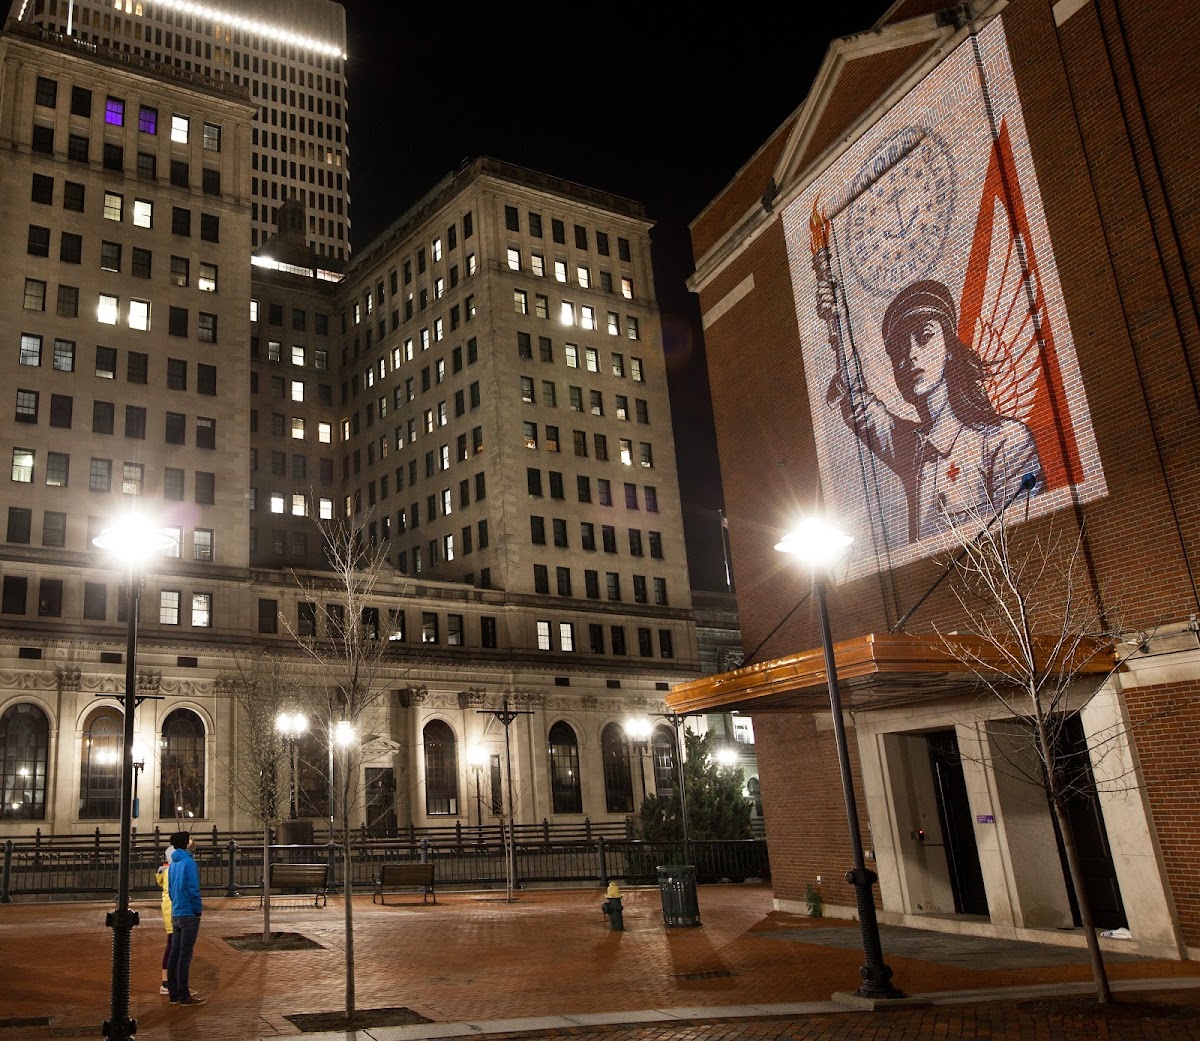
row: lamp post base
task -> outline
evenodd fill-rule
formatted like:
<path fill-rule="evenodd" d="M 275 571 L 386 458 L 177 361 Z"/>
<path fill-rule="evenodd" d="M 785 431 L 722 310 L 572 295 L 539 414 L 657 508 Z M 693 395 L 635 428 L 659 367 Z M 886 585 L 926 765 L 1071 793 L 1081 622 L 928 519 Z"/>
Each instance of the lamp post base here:
<path fill-rule="evenodd" d="M 113 1041 L 129 1041 L 137 1032 L 137 1021 L 129 1016 L 131 964 L 132 929 L 139 924 L 139 912 L 124 907 L 106 914 L 106 926 L 113 928 L 113 946 L 110 1018 L 102 1024 L 102 1036 Z"/>
<path fill-rule="evenodd" d="M 845 874 L 846 881 L 855 887 L 857 908 L 866 962 L 859 970 L 863 982 L 854 993 L 856 997 L 872 999 L 896 999 L 905 997 L 905 993 L 891 984 L 892 969 L 884 963 L 873 896 L 872 888 L 878 876 L 866 867 L 853 869 Z"/>

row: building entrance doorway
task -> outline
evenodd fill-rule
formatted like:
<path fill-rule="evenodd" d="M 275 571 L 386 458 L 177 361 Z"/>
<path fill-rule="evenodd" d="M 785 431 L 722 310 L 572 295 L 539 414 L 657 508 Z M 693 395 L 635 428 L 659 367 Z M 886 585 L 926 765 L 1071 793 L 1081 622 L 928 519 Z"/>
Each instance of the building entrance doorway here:
<path fill-rule="evenodd" d="M 940 824 L 943 837 L 949 880 L 956 913 L 987 916 L 989 912 L 957 737 L 953 729 L 928 734 L 926 738 Z"/>
<path fill-rule="evenodd" d="M 1078 852 L 1083 883 L 1097 927 L 1108 929 L 1128 926 L 1110 846 L 1097 794 L 1085 735 L 1079 714 L 1066 718 L 1059 733 L 1057 760 L 1060 781 L 1068 794 L 1067 811 Z M 1074 923 L 1081 926 L 1077 896 L 1072 883 L 1061 832 L 1051 805 L 1051 818 Z"/>
<path fill-rule="evenodd" d="M 397 818 L 395 810 L 395 781 L 393 768 L 367 768 L 366 773 L 367 798 L 366 803 L 366 824 L 368 834 L 375 837 L 394 837 L 397 832 Z"/>

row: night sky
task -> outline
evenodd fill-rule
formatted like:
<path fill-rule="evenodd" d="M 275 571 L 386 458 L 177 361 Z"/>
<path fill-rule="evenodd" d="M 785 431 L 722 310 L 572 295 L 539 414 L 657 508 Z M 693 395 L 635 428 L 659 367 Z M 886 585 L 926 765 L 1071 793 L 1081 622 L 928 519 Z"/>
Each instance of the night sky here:
<path fill-rule="evenodd" d="M 804 99 L 832 38 L 868 30 L 887 8 L 887 0 L 846 0 L 819 14 L 785 15 L 782 22 L 762 7 L 706 21 L 697 7 L 691 21 L 642 7 L 609 8 L 610 22 L 598 7 L 570 10 L 506 5 L 482 10 L 447 4 L 400 4 L 383 0 L 344 0 L 349 32 L 349 101 L 353 242 L 361 248 L 463 160 L 486 155 L 637 200 L 656 224 L 651 234 L 657 292 L 664 314 L 664 330 L 692 583 L 698 589 L 725 589 L 718 509 L 723 505 L 698 309 L 684 282 L 694 268 L 687 225 Z"/>

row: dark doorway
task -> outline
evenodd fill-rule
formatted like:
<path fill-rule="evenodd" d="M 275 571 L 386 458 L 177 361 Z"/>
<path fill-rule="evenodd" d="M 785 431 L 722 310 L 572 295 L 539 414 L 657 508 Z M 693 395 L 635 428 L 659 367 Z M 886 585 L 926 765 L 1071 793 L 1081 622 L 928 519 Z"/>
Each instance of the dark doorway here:
<path fill-rule="evenodd" d="M 956 913 L 987 916 L 989 912 L 956 734 L 952 729 L 926 735 L 940 822 Z"/>
<path fill-rule="evenodd" d="M 395 809 L 395 784 L 394 773 L 391 768 L 367 768 L 366 773 L 367 796 L 366 819 L 368 834 L 375 837 L 394 837 L 397 833 L 397 819 Z"/>
<path fill-rule="evenodd" d="M 1060 781 L 1067 792 L 1067 814 L 1076 843 L 1084 885 L 1097 927 L 1107 929 L 1128 926 L 1105 825 L 1095 787 L 1089 754 L 1081 720 L 1076 713 L 1066 719 L 1059 733 L 1056 751 L 1056 760 Z M 1061 833 L 1051 805 L 1051 816 L 1074 923 L 1081 925 L 1076 892 L 1072 884 Z"/>

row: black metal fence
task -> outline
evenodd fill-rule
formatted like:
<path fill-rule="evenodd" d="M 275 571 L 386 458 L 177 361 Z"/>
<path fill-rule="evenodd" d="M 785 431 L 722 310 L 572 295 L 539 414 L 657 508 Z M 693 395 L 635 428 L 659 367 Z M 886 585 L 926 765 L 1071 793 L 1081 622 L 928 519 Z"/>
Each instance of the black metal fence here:
<path fill-rule="evenodd" d="M 516 884 L 605 884 L 615 880 L 630 884 L 655 882 L 658 864 L 692 863 L 701 883 L 770 878 L 765 840 L 707 841 L 653 843 L 602 834 L 573 836 L 553 824 L 550 831 L 537 826 L 514 829 Z M 119 857 L 118 838 L 97 834 L 91 837 L 8 839 L 3 844 L 3 865 L 0 874 L 0 904 L 24 898 L 57 899 L 96 899 L 116 892 Z M 433 862 L 438 888 L 506 886 L 506 841 L 499 827 L 476 829 L 427 829 L 446 833 L 398 838 L 354 837 L 351 882 L 356 889 L 368 887 L 381 862 Z M 264 873 L 262 835 L 228 833 L 199 839 L 193 851 L 200 870 L 202 888 L 213 896 L 260 892 Z M 131 846 L 130 887 L 133 894 L 158 892 L 153 873 L 165 856 L 166 838 L 156 831 L 150 837 L 136 836 Z M 336 841 L 301 845 L 269 845 L 271 861 L 328 862 L 331 888 L 341 891 L 344 883 L 341 847 Z"/>

